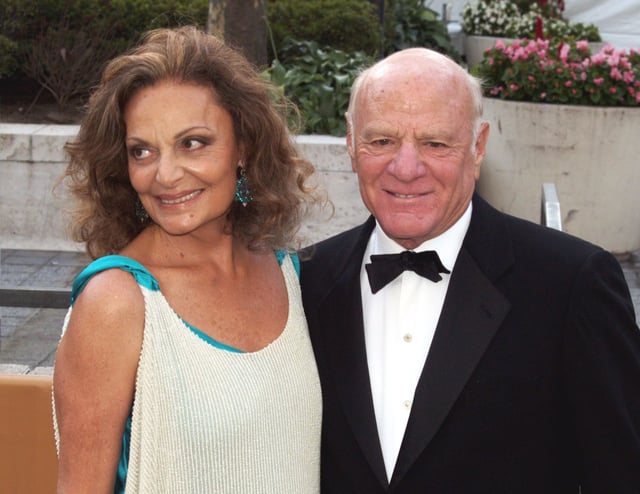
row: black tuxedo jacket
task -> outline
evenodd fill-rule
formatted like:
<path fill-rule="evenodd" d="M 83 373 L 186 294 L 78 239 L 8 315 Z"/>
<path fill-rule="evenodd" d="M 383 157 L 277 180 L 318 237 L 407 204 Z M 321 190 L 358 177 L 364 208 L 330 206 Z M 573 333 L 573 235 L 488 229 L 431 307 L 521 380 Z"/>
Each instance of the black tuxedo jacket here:
<path fill-rule="evenodd" d="M 392 478 L 386 479 L 371 397 L 364 338 L 359 274 L 365 247 L 375 223 L 372 217 L 363 225 L 319 243 L 302 253 L 302 295 L 323 389 L 322 493 L 386 493 L 544 494 L 581 493 L 640 494 L 640 336 L 626 282 L 617 260 L 604 250 L 571 236 L 499 213 L 476 195 L 470 226 L 455 265 L 437 329 L 416 390 L 407 428 Z"/>

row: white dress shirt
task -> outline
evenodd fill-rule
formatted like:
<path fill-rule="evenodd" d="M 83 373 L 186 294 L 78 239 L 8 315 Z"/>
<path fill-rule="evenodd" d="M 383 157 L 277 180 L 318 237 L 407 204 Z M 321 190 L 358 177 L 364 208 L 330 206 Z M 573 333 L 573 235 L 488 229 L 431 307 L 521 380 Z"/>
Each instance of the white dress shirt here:
<path fill-rule="evenodd" d="M 365 267 L 370 261 L 370 255 L 398 253 L 407 250 L 389 238 L 377 224 L 370 238 L 364 257 L 360 275 L 364 320 L 364 331 L 369 374 L 376 420 L 387 476 L 391 479 L 408 420 L 416 387 L 428 354 L 449 284 L 450 274 L 441 273 L 443 280 L 435 283 L 410 271 L 406 271 L 375 294 L 371 291 Z M 436 250 L 445 268 L 452 271 L 471 219 L 471 203 L 463 215 L 448 231 L 420 245 L 415 251 Z"/>

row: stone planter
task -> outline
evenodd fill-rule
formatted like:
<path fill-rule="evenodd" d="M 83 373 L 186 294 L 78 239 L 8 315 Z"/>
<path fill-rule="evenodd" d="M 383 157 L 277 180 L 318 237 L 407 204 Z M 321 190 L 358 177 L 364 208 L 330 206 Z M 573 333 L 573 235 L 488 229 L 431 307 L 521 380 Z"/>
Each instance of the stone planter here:
<path fill-rule="evenodd" d="M 541 185 L 547 182 L 555 183 L 559 197 L 564 231 L 595 243 L 617 254 L 625 254 L 640 248 L 640 108 L 575 106 L 504 101 L 492 98 L 484 98 L 485 118 L 491 123 L 491 131 L 478 187 L 479 193 L 500 210 L 538 223 L 540 218 Z"/>
<path fill-rule="evenodd" d="M 589 47 L 591 51 L 592 54 L 598 53 L 599 51 L 607 45 L 607 43 L 603 41 L 604 42 L 589 42 Z"/>

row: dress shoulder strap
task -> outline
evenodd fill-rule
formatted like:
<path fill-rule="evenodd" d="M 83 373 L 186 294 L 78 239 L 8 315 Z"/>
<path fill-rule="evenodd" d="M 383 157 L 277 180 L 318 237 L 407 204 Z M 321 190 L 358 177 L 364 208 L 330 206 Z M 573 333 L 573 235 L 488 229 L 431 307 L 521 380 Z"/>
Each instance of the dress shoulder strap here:
<path fill-rule="evenodd" d="M 281 265 L 286 255 L 288 254 L 293 264 L 298 277 L 300 277 L 300 261 L 297 252 L 288 252 L 285 250 L 276 250 L 275 253 L 279 263 Z"/>
<path fill-rule="evenodd" d="M 95 260 L 86 267 L 76 278 L 73 284 L 71 298 L 72 305 L 79 294 L 80 294 L 90 279 L 95 275 L 106 270 L 116 268 L 126 271 L 132 274 L 138 284 L 151 290 L 158 291 L 160 286 L 157 281 L 149 271 L 140 263 L 128 257 L 117 255 L 108 255 Z"/>

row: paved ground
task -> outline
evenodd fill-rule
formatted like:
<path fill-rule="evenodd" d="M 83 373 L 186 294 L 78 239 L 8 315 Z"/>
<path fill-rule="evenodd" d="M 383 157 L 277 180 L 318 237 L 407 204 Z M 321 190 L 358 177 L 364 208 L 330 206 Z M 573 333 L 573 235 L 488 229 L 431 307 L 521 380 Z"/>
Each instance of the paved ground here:
<path fill-rule="evenodd" d="M 52 366 L 63 320 L 66 313 L 66 309 L 35 309 L 20 307 L 0 307 L 0 372 L 22 372 L 44 367 L 44 371 Z M 75 252 L 41 251 L 31 251 L 1 249 L 0 254 L 0 286 L 51 288 L 61 288 L 70 287 L 75 277 L 86 264 L 87 260 L 84 254 Z"/>
<path fill-rule="evenodd" d="M 66 309 L 38 309 L 6 307 L 0 307 L 0 373 L 51 373 L 61 328 Z M 0 254 L 0 287 L 13 286 L 52 288 L 70 287 L 75 277 L 88 261 L 82 253 L 51 251 L 30 251 L 1 249 Z M 622 266 L 629 285 L 636 312 L 640 314 L 640 251 L 621 261 Z"/>

